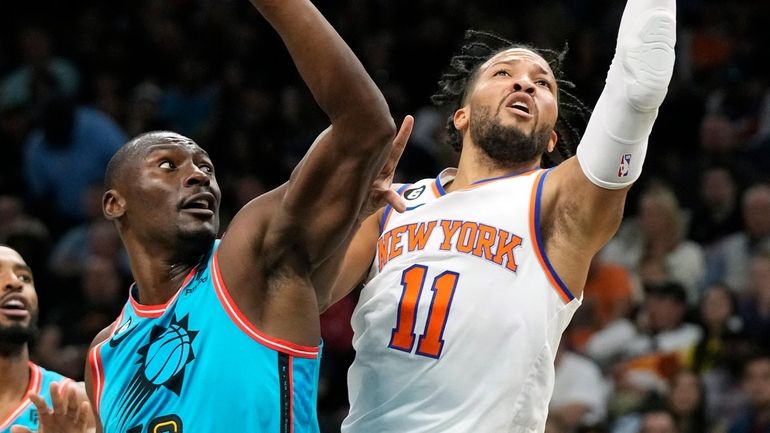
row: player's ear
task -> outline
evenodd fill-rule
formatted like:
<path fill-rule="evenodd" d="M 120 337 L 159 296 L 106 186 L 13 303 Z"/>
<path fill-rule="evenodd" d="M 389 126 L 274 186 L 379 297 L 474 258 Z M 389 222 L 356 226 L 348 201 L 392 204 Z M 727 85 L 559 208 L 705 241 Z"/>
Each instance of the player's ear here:
<path fill-rule="evenodd" d="M 102 200 L 102 207 L 104 216 L 109 220 L 114 220 L 120 218 L 125 213 L 126 203 L 124 198 L 115 189 L 111 189 L 104 193 Z"/>
<path fill-rule="evenodd" d="M 548 153 L 552 152 L 553 151 L 558 140 L 558 136 L 556 132 L 552 130 L 550 134 L 550 137 L 549 142 L 547 148 Z"/>
<path fill-rule="evenodd" d="M 469 123 L 470 109 L 470 105 L 465 105 L 456 111 L 453 116 L 453 121 L 455 129 L 456 129 L 462 133 L 467 129 Z"/>

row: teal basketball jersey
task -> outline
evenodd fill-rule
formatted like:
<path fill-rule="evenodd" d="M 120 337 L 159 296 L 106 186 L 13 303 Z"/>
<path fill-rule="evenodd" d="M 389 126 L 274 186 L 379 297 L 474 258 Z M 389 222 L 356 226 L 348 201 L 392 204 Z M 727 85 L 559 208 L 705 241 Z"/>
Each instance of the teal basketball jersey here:
<path fill-rule="evenodd" d="M 110 337 L 92 349 L 89 354 L 94 402 L 105 433 L 259 432 L 292 433 L 319 432 L 316 411 L 317 388 L 320 360 L 320 347 L 306 347 L 273 338 L 259 331 L 246 319 L 232 299 L 219 274 L 216 242 L 207 262 L 191 272 L 177 293 L 164 305 L 142 305 L 135 301 L 137 288 L 133 285 L 123 311 L 114 324 Z"/>
<path fill-rule="evenodd" d="M 0 433 L 10 433 L 12 426 L 17 425 L 23 426 L 35 431 L 38 429 L 38 410 L 26 395 L 31 392 L 40 395 L 44 398 L 49 408 L 53 407 L 49 390 L 51 383 L 56 382 L 64 385 L 72 380 L 59 374 L 45 369 L 29 361 L 30 378 L 27 390 L 23 398 L 17 407 L 7 414 L 0 414 Z"/>

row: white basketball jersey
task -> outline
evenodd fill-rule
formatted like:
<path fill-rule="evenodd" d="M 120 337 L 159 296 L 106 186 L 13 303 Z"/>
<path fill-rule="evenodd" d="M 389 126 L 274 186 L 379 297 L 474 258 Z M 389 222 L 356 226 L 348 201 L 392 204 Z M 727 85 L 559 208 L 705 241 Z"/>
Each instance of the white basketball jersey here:
<path fill-rule="evenodd" d="M 460 433 L 543 432 L 554 381 L 554 357 L 562 333 L 581 301 L 573 297 L 552 269 L 541 244 L 538 221 L 541 188 L 548 171 L 541 170 L 481 181 L 465 189 L 446 194 L 442 186 L 454 177 L 455 169 L 447 169 L 436 179 L 427 179 L 401 188 L 408 207 L 403 215 L 386 208 L 369 282 L 364 287 L 352 319 L 356 357 L 349 371 L 350 412 L 343 424 L 342 432 L 380 433 L 456 432 Z"/>

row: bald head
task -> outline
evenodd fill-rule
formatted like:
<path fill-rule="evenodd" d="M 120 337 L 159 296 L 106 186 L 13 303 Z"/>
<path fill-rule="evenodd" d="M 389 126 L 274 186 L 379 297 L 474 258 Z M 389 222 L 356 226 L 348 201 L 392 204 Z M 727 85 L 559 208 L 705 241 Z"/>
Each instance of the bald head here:
<path fill-rule="evenodd" d="M 167 143 L 190 144 L 188 145 L 197 146 L 193 140 L 177 133 L 169 131 L 152 131 L 136 136 L 121 147 L 113 156 L 110 160 L 107 166 L 105 176 L 105 190 L 113 189 L 119 184 L 125 167 L 141 158 L 150 146 L 158 144 Z"/>

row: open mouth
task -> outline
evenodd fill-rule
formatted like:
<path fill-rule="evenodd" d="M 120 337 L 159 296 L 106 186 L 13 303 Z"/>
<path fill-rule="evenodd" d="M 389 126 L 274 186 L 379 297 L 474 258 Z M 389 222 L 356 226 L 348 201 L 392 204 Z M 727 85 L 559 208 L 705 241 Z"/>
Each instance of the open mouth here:
<path fill-rule="evenodd" d="M 530 118 L 532 117 L 532 113 L 534 110 L 533 106 L 534 102 L 530 96 L 525 94 L 519 93 L 514 93 L 506 102 L 506 107 L 516 114 L 523 117 Z"/>
<path fill-rule="evenodd" d="M 527 114 L 530 114 L 529 106 L 523 102 L 519 102 L 517 101 L 510 105 L 510 108 L 523 112 Z"/>
<path fill-rule="evenodd" d="M 27 306 L 25 302 L 21 299 L 17 297 L 12 297 L 5 300 L 0 305 L 0 314 L 10 317 L 23 318 L 29 316 L 29 311 Z"/>
<path fill-rule="evenodd" d="M 209 193 L 200 193 L 192 196 L 185 200 L 180 207 L 184 211 L 190 213 L 209 216 L 214 214 L 215 210 L 215 200 L 213 195 Z"/>

